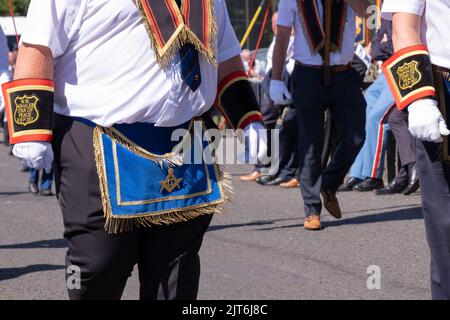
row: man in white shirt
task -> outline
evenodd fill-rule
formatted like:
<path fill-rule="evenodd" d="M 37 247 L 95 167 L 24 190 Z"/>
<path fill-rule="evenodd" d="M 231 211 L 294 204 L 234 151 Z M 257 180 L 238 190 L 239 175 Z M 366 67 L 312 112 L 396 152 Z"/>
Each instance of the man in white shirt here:
<path fill-rule="evenodd" d="M 274 51 L 272 81 L 270 90 L 272 100 L 278 104 L 286 104 L 290 102 L 291 96 L 281 78 L 282 69 L 292 27 L 294 27 L 295 34 L 293 59 L 297 60 L 293 73 L 293 102 L 297 110 L 299 134 L 299 161 L 301 188 L 306 216 L 304 226 L 307 230 L 321 230 L 320 216 L 322 208 L 321 194 L 326 209 L 336 218 L 341 218 L 341 211 L 335 194 L 364 142 L 365 102 L 360 90 L 359 74 L 350 67 L 354 50 L 355 28 L 355 11 L 361 16 L 367 16 L 368 2 L 363 0 L 325 1 L 312 1 L 280 0 L 278 10 L 278 33 Z M 321 161 L 324 136 L 324 112 L 328 107 L 337 127 L 338 142 L 336 150 L 327 168 L 323 170 Z"/>
<path fill-rule="evenodd" d="M 265 152 L 263 136 L 259 136 L 261 116 L 256 100 L 243 71 L 239 44 L 230 23 L 224 0 L 190 1 L 149 1 L 31 0 L 13 81 L 3 86 L 3 93 L 8 102 L 7 108 L 12 124 L 10 128 L 15 155 L 36 169 L 51 169 L 54 153 L 56 189 L 63 216 L 69 247 L 66 260 L 69 271 L 79 267 L 81 286 L 68 286 L 70 299 L 119 299 L 134 265 L 138 262 L 142 299 L 195 299 L 197 294 L 200 268 L 198 252 L 212 215 L 226 199 L 225 177 L 217 165 L 181 163 L 171 149 L 176 145 L 170 138 L 175 129 L 188 129 L 196 116 L 208 120 L 204 115 L 215 102 L 233 128 L 242 128 L 250 138 L 250 153 L 254 156 Z"/>
<path fill-rule="evenodd" d="M 383 17 L 393 21 L 393 34 L 394 56 L 383 64 L 383 69 L 392 91 L 398 108 L 408 113 L 409 130 L 416 140 L 417 165 L 421 187 L 423 209 L 427 238 L 431 255 L 431 291 L 433 299 L 450 299 L 450 160 L 448 136 L 450 132 L 447 128 L 450 112 L 450 37 L 448 33 L 450 29 L 450 2 L 446 0 L 385 0 L 383 6 Z"/>

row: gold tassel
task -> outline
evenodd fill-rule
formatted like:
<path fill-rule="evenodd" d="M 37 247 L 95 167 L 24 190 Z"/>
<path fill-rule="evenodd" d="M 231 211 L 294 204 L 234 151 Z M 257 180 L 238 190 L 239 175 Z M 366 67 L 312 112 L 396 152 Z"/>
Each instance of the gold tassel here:
<path fill-rule="evenodd" d="M 110 204 L 110 200 L 107 180 L 106 171 L 105 173 L 106 168 L 104 159 L 104 155 L 102 137 L 103 131 L 102 133 L 101 127 L 97 126 L 93 132 L 93 143 L 94 151 L 97 173 L 99 180 L 99 185 L 102 203 L 104 216 L 108 221 L 108 217 L 112 215 L 112 209 Z"/>

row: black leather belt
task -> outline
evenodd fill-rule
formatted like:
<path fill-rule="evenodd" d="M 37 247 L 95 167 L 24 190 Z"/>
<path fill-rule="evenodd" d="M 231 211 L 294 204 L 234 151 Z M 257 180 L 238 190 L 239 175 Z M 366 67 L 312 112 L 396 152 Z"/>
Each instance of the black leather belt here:
<path fill-rule="evenodd" d="M 330 71 L 336 73 L 343 72 L 351 70 L 352 66 L 351 63 L 347 63 L 349 64 L 341 65 L 334 65 L 330 66 Z M 325 66 L 321 65 L 311 65 L 302 63 L 298 61 L 296 61 L 295 64 L 300 66 L 317 70 L 323 70 Z"/>

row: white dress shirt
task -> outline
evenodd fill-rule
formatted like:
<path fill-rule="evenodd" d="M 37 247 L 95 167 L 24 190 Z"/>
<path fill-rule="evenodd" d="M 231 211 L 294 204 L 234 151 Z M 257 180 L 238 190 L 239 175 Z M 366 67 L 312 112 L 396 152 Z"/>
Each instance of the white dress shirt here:
<path fill-rule="evenodd" d="M 295 62 L 293 58 L 293 46 L 295 38 L 295 36 L 291 35 L 289 41 L 288 49 L 287 50 L 285 62 L 286 64 L 286 68 L 289 74 L 292 74 L 294 68 Z M 272 69 L 273 65 L 273 56 L 276 40 L 276 36 L 275 36 L 272 41 L 268 49 L 267 54 L 267 59 L 266 57 L 267 63 L 265 73 L 269 72 Z"/>
<path fill-rule="evenodd" d="M 298 9 L 297 0 L 280 0 L 278 7 L 278 25 L 289 27 L 294 27 L 295 31 L 294 49 L 293 58 L 294 59 L 304 64 L 315 65 L 323 65 L 323 59 L 319 53 L 314 54 L 312 53 L 307 39 L 305 35 L 306 33 L 302 24 Z M 330 56 L 330 65 L 343 65 L 351 62 L 353 55 L 356 29 L 355 14 L 353 10 L 348 6 L 343 37 L 342 47 L 340 52 L 332 52 Z M 318 9 L 321 19 L 323 19 L 323 7 L 321 1 L 317 1 Z M 317 0 L 308 0 L 312 2 Z"/>
<path fill-rule="evenodd" d="M 23 43 L 46 46 L 50 48 L 54 57 L 55 71 L 55 112 L 63 115 L 86 118 L 102 126 L 110 126 L 117 123 L 147 122 L 162 126 L 175 126 L 190 120 L 194 116 L 200 115 L 211 107 L 216 97 L 218 71 L 216 66 L 210 64 L 199 54 L 202 80 L 200 87 L 193 93 L 181 79 L 177 58 L 165 71 L 157 64 L 152 46 L 138 10 L 131 0 L 32 0 L 30 5 L 22 38 Z M 214 6 L 217 25 L 217 40 L 215 44 L 219 63 L 239 55 L 241 48 L 230 23 L 224 0 L 215 0 Z"/>
<path fill-rule="evenodd" d="M 393 13 L 400 12 L 415 14 L 422 17 L 421 34 L 423 43 L 427 45 L 430 53 L 431 62 L 436 65 L 450 69 L 450 0 L 385 0 L 383 4 L 382 13 L 382 17 L 386 19 L 391 19 Z"/>

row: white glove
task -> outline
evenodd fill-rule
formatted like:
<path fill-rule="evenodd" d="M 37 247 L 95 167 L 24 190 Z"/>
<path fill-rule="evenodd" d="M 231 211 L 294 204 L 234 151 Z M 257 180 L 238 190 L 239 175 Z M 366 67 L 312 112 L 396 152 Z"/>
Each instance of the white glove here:
<path fill-rule="evenodd" d="M 287 105 L 292 103 L 292 97 L 286 86 L 284 82 L 279 80 L 271 80 L 270 83 L 270 97 L 274 103 L 274 104 L 279 105 Z"/>
<path fill-rule="evenodd" d="M 413 102 L 408 108 L 409 115 L 408 119 L 409 123 L 409 130 L 412 136 L 421 140 L 425 141 L 438 143 L 444 141 L 442 136 L 446 136 L 450 134 L 444 119 L 438 108 L 437 101 L 430 99 L 424 99 Z"/>
<path fill-rule="evenodd" d="M 45 169 L 46 173 L 50 173 L 53 164 L 54 156 L 51 144 L 48 142 L 21 142 L 23 143 L 18 143 L 13 146 L 13 154 L 18 158 L 23 161 L 26 166 L 30 168 L 39 169 L 37 170 Z"/>
<path fill-rule="evenodd" d="M 267 152 L 268 147 L 267 144 L 267 131 L 264 127 L 260 122 L 253 122 L 249 124 L 244 128 L 244 136 L 248 137 L 248 150 L 246 150 L 249 154 L 250 163 L 256 163 L 256 159 L 263 159 Z"/>

